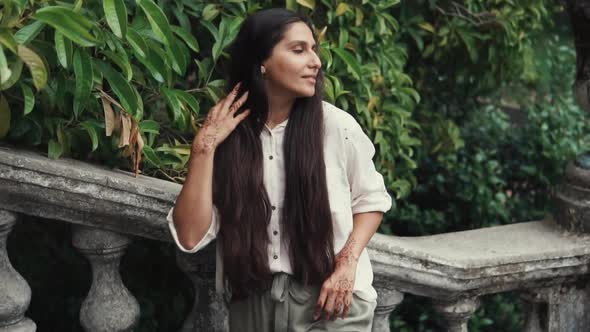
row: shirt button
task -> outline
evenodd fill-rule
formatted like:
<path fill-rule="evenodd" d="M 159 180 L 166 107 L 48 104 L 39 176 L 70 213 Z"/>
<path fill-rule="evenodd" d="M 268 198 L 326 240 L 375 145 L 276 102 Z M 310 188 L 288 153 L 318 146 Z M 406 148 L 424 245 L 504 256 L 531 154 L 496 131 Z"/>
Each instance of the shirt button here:
<path fill-rule="evenodd" d="M 275 235 L 279 234 L 278 233 L 278 231 L 274 230 L 273 233 Z"/>
<path fill-rule="evenodd" d="M 276 210 L 276 206 L 272 205 L 274 206 L 271 206 L 272 211 L 273 210 Z"/>
<path fill-rule="evenodd" d="M 279 256 L 275 255 L 273 257 L 275 260 L 279 258 L 277 257 Z"/>
<path fill-rule="evenodd" d="M 272 160 L 273 158 L 272 154 L 271 156 L 270 154 L 269 159 Z"/>

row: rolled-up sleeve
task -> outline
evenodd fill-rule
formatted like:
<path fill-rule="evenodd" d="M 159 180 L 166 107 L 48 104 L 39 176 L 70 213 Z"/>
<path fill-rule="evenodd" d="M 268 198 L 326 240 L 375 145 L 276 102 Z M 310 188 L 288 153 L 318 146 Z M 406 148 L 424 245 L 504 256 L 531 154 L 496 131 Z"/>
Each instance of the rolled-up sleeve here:
<path fill-rule="evenodd" d="M 375 211 L 386 212 L 392 207 L 392 199 L 385 186 L 383 176 L 376 169 L 372 159 L 375 153 L 375 148 L 371 140 L 364 132 L 358 123 L 354 120 L 354 124 L 348 127 L 345 134 L 346 138 L 344 142 L 347 146 L 346 151 L 346 161 L 348 178 L 351 189 L 351 206 L 353 214 Z"/>
<path fill-rule="evenodd" d="M 211 223 L 209 228 L 204 236 L 193 248 L 189 249 L 183 247 L 178 238 L 178 234 L 175 226 L 173 220 L 173 215 L 174 207 L 171 208 L 167 216 L 167 222 L 172 236 L 176 244 L 181 251 L 188 253 L 195 253 L 203 248 L 213 240 L 215 239 L 219 231 L 219 214 L 217 209 L 215 205 L 213 205 Z"/>

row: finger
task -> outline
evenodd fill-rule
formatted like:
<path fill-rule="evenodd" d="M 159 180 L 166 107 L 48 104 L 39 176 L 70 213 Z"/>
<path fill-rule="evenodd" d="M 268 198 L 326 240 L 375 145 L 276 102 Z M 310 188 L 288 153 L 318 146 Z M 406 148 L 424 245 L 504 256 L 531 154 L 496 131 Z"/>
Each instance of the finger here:
<path fill-rule="evenodd" d="M 212 107 L 209 112 L 208 117 L 210 120 L 211 121 L 215 121 L 218 119 L 221 107 L 221 106 L 224 102 L 225 98 L 221 99 L 220 99 L 217 104 Z"/>
<path fill-rule="evenodd" d="M 250 109 L 247 109 L 241 113 L 233 118 L 235 122 L 235 126 L 236 126 L 243 120 L 251 113 Z"/>
<path fill-rule="evenodd" d="M 344 306 L 341 317 L 344 319 L 348 314 L 351 307 L 352 296 L 352 292 L 348 292 L 344 299 Z"/>
<path fill-rule="evenodd" d="M 221 108 L 223 113 L 225 114 L 230 106 L 234 101 L 237 96 L 239 88 L 240 88 L 241 82 L 237 84 L 225 98 L 222 104 Z"/>
<path fill-rule="evenodd" d="M 318 319 L 324 307 L 326 299 L 327 299 L 328 291 L 328 287 L 326 282 L 322 285 L 319 297 L 314 311 L 314 320 Z"/>
<path fill-rule="evenodd" d="M 236 112 L 245 102 L 247 100 L 249 91 L 246 91 L 239 99 L 230 106 L 228 114 L 232 114 Z"/>
<path fill-rule="evenodd" d="M 330 320 L 333 313 L 335 301 L 338 292 L 332 291 L 328 294 L 328 296 L 324 306 L 323 315 L 325 320 Z"/>
<path fill-rule="evenodd" d="M 344 301 L 344 298 L 346 294 L 345 292 L 337 292 L 334 308 L 333 314 L 331 318 L 331 320 L 335 320 L 342 313 Z"/>

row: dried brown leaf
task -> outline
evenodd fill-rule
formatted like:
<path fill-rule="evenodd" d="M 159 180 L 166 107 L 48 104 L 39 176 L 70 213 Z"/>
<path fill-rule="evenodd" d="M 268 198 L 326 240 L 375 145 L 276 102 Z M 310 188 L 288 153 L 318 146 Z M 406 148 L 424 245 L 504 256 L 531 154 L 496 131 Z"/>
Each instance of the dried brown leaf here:
<path fill-rule="evenodd" d="M 105 120 L 105 128 L 106 136 L 111 136 L 113 132 L 115 125 L 115 114 L 113 110 L 110 102 L 107 98 L 103 96 L 101 99 L 103 107 Z"/>
<path fill-rule="evenodd" d="M 132 125 L 131 117 L 128 114 L 124 113 L 121 117 L 121 126 L 120 137 L 119 148 L 130 144 L 130 132 Z"/>

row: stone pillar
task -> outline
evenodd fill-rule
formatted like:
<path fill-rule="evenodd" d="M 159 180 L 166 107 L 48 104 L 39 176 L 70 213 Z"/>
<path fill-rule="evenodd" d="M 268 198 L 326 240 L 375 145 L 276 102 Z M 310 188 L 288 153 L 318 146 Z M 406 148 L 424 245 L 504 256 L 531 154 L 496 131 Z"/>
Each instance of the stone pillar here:
<path fill-rule="evenodd" d="M 88 332 L 129 332 L 134 330 L 139 320 L 140 310 L 138 302 L 123 284 L 119 271 L 120 260 L 130 240 L 127 236 L 113 232 L 81 225 L 73 225 L 73 244 L 89 261 L 92 267 L 93 278 L 90 290 L 80 309 L 80 321 L 83 328 Z"/>
<path fill-rule="evenodd" d="M 577 163 L 571 162 L 566 168 L 566 172 L 564 182 L 559 191 L 555 195 L 556 203 L 555 222 L 566 230 L 573 233 L 590 233 L 590 204 L 587 203 L 590 196 L 590 170 L 579 167 Z"/>
<path fill-rule="evenodd" d="M 524 332 L 556 332 L 560 331 L 559 314 L 559 286 L 531 289 L 521 292 L 520 296 L 527 304 L 527 315 Z"/>
<path fill-rule="evenodd" d="M 526 301 L 528 305 L 527 320 L 525 327 L 524 332 L 567 332 L 590 331 L 590 319 L 588 316 L 588 311 L 590 307 L 590 285 L 588 282 L 588 276 L 583 276 L 575 280 L 571 280 L 557 285 L 524 290 L 521 294 L 521 298 Z"/>
<path fill-rule="evenodd" d="M 403 300 L 404 294 L 394 289 L 390 289 L 376 286 L 376 290 L 378 294 L 377 302 L 377 306 L 375 310 L 372 328 L 372 332 L 390 332 L 390 315 Z"/>
<path fill-rule="evenodd" d="M 228 309 L 225 301 L 222 295 L 216 293 L 215 286 L 216 256 L 215 257 L 216 241 L 214 241 L 198 252 L 193 254 L 185 253 L 178 249 L 176 251 L 177 263 L 179 267 L 189 278 L 193 284 L 195 298 L 192 309 L 186 318 L 183 325 L 181 332 L 205 331 L 220 332 L 228 331 L 229 327 L 228 318 Z"/>
<path fill-rule="evenodd" d="M 479 297 L 470 297 L 468 298 L 461 298 L 449 301 L 437 299 L 438 300 L 433 300 L 434 309 L 440 317 L 445 323 L 447 332 L 468 332 L 468 322 L 470 318 L 480 305 Z"/>
<path fill-rule="evenodd" d="M 25 279 L 14 269 L 9 260 L 7 253 L 7 239 L 8 235 L 16 223 L 17 218 L 17 214 L 4 210 L 0 210 L 0 332 L 32 332 L 36 331 L 36 324 L 24 315 L 30 303 L 31 297 L 31 290 Z"/>

